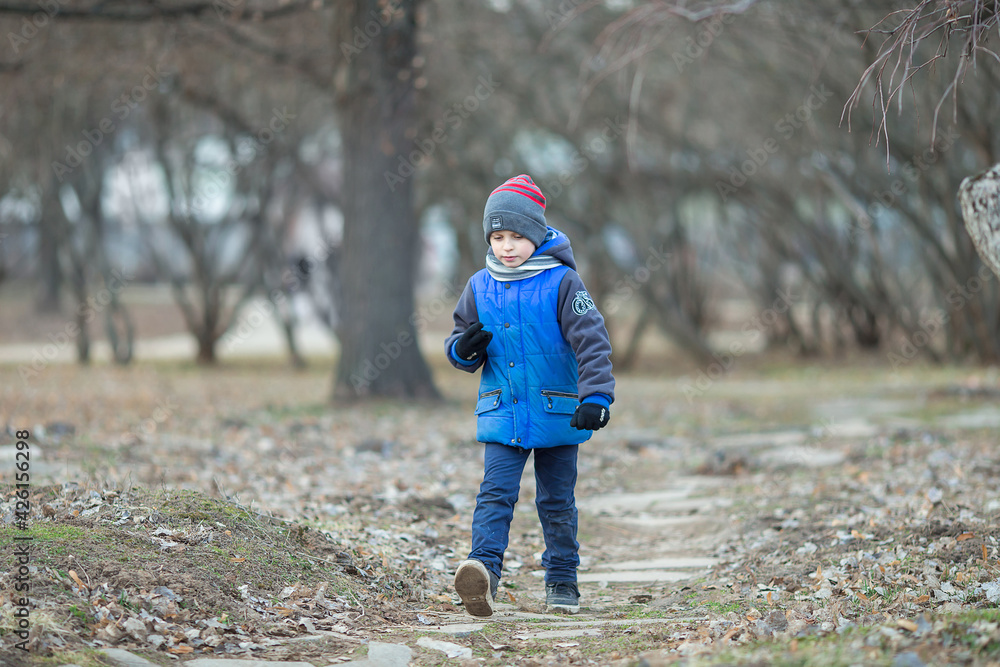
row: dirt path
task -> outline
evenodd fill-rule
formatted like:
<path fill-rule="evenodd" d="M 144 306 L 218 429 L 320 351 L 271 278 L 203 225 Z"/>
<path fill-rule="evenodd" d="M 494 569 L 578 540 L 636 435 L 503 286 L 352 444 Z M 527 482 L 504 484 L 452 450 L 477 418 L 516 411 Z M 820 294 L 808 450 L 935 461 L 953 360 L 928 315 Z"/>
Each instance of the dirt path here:
<path fill-rule="evenodd" d="M 916 400 L 839 399 L 816 403 L 811 410 L 816 422 L 809 427 L 765 432 L 736 432 L 697 443 L 676 438 L 639 437 L 631 443 L 650 465 L 638 477 L 656 490 L 633 492 L 612 492 L 590 495 L 580 500 L 581 523 L 593 537 L 579 579 L 585 602 L 579 615 L 572 617 L 527 612 L 524 604 L 499 604 L 497 614 L 489 620 L 475 620 L 461 614 L 435 614 L 427 631 L 460 638 L 498 623 L 515 646 L 523 649 L 532 642 L 561 640 L 556 647 L 571 648 L 576 639 L 657 626 L 672 628 L 673 639 L 698 636 L 717 614 L 705 614 L 706 609 L 716 611 L 725 606 L 712 601 L 720 580 L 718 568 L 710 578 L 707 571 L 724 563 L 728 543 L 739 539 L 740 526 L 730 510 L 739 497 L 735 495 L 731 476 L 743 474 L 748 467 L 768 466 L 772 472 L 756 488 L 755 502 L 781 496 L 796 474 L 817 475 L 844 465 L 854 444 L 902 429 L 948 428 L 973 430 L 1000 425 L 1000 409 L 983 406 L 920 421 L 906 415 L 921 403 Z M 702 448 L 714 453 L 701 467 L 705 474 L 664 473 L 663 460 L 677 459 L 676 452 L 688 452 Z M 764 586 L 760 597 L 770 602 L 772 590 Z M 530 490 L 532 479 L 526 475 L 523 484 Z M 684 602 L 699 597 L 696 607 Z M 627 613 L 629 607 L 648 611 Z M 535 604 L 541 602 L 539 593 L 533 594 Z M 817 547 L 807 542 L 807 551 Z"/>
<path fill-rule="evenodd" d="M 489 619 L 474 619 L 463 613 L 437 613 L 428 631 L 461 636 L 493 623 L 513 626 L 511 637 L 517 641 L 598 636 L 605 626 L 631 626 L 645 622 L 698 622 L 706 619 L 680 610 L 667 612 L 655 619 L 615 618 L 615 613 L 630 605 L 630 599 L 662 606 L 666 599 L 661 597 L 671 585 L 691 579 L 719 561 L 711 555 L 728 529 L 726 515 L 720 511 L 729 502 L 707 494 L 721 485 L 719 479 L 708 477 L 679 477 L 660 481 L 675 490 L 591 495 L 578 503 L 584 532 L 596 531 L 594 542 L 585 548 L 584 565 L 578 578 L 583 596 L 581 613 L 573 615 L 533 613 L 525 609 L 541 609 L 544 604 L 541 570 L 533 570 L 527 583 L 517 586 L 529 589 L 523 601 L 505 602 L 502 588 L 496 613 Z M 518 623 L 544 624 L 545 630 L 531 630 Z M 529 478 L 524 481 L 530 499 Z M 523 489 L 520 504 L 525 503 Z"/>
<path fill-rule="evenodd" d="M 234 590 L 228 604 L 260 607 L 259 617 L 284 626 L 287 635 L 268 635 L 260 623 L 220 655 L 308 661 L 318 667 L 363 655 L 366 647 L 383 643 L 410 648 L 414 665 L 450 661 L 430 640 L 447 641 L 491 665 L 607 663 L 657 650 L 664 659 L 782 633 L 836 633 L 845 624 L 912 621 L 933 600 L 970 609 L 992 596 L 995 515 L 1000 507 L 997 469 L 990 459 L 1000 412 L 989 393 L 976 394 L 962 372 L 944 371 L 879 384 L 863 371 L 825 369 L 820 384 L 805 371 L 785 371 L 787 378 L 733 376 L 720 381 L 696 401 L 687 402 L 681 381 L 623 375 L 611 427 L 586 445 L 579 467 L 582 613 L 572 617 L 544 613 L 540 560 L 543 544 L 534 511 L 533 470 L 526 468 L 512 530 L 497 615 L 485 621 L 464 615 L 451 588 L 452 571 L 468 550 L 468 527 L 481 473 L 481 450 L 474 442 L 470 400 L 478 379 L 460 374 L 442 375 L 449 401 L 440 406 L 377 404 L 344 408 L 328 405 L 329 373 L 324 367 L 296 373 L 278 363 L 228 364 L 210 373 L 181 363 L 124 368 L 51 365 L 26 391 L 15 366 L 0 367 L 0 426 L 32 429 L 32 483 L 57 485 L 47 515 L 37 515 L 59 549 L 80 559 L 80 540 L 128 529 L 128 538 L 156 547 L 150 559 L 163 563 L 162 549 L 181 549 L 202 559 L 180 574 L 194 595 L 223 583 Z M 289 520 L 340 545 L 335 562 L 369 590 L 363 608 L 347 596 L 333 616 L 323 611 L 318 581 L 284 579 L 295 574 L 246 566 L 267 551 L 222 530 L 229 520 L 205 521 L 188 507 L 175 526 L 163 507 L 121 505 L 131 487 L 189 491 L 205 498 L 223 498 Z M 97 583 L 126 586 L 125 568 L 101 578 L 116 545 L 112 539 L 96 561 L 56 564 L 50 591 L 59 592 L 62 618 L 76 596 L 67 569 L 91 572 Z M 141 641 L 140 625 L 115 641 L 165 665 L 167 648 L 192 648 L 185 636 L 200 638 L 218 619 L 191 619 L 189 626 L 159 636 L 157 648 Z M 130 614 L 91 597 L 103 620 L 81 619 L 72 632 L 91 644 L 112 617 L 123 623 Z M 0 474 L 11 479 L 15 449 L 0 443 Z M 127 589 L 135 604 L 159 604 L 148 588 Z M 142 568 L 152 589 L 177 585 Z M 184 659 L 206 655 L 198 643 Z M 66 518 L 60 533 L 47 523 Z M 227 572 L 223 582 L 205 564 Z"/>

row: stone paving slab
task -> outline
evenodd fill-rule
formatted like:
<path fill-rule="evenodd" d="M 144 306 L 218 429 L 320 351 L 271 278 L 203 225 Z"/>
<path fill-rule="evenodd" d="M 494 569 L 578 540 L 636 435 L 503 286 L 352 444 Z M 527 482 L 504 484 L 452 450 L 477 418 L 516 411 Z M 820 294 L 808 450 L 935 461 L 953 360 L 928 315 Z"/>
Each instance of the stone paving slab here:
<path fill-rule="evenodd" d="M 592 511 L 596 514 L 604 514 L 629 510 L 636 511 L 660 511 L 664 509 L 674 507 L 675 503 L 686 501 L 689 497 L 694 488 L 690 487 L 683 487 L 677 489 L 637 493 L 618 493 L 594 495 L 577 501 L 578 509 Z"/>
<path fill-rule="evenodd" d="M 427 637 L 420 637 L 417 642 L 418 646 L 432 650 L 444 652 L 448 658 L 472 659 L 472 649 L 457 644 L 431 639 Z"/>
<path fill-rule="evenodd" d="M 334 663 L 329 667 L 407 667 L 412 657 L 412 649 L 405 645 L 376 642 L 372 641 L 368 646 L 368 654 L 365 659 L 341 663 Z"/>
<path fill-rule="evenodd" d="M 658 529 L 675 527 L 693 523 L 703 523 L 706 517 L 696 514 L 691 514 L 675 516 L 652 516 L 644 513 L 636 516 L 619 516 L 610 518 L 612 523 L 638 528 Z"/>
<path fill-rule="evenodd" d="M 1000 411 L 990 405 L 975 411 L 943 416 L 935 419 L 935 424 L 945 428 L 964 429 L 994 428 L 1000 426 Z"/>
<path fill-rule="evenodd" d="M 113 648 L 106 648 L 99 651 L 102 654 L 117 667 L 158 667 L 148 660 L 123 649 Z"/>
<path fill-rule="evenodd" d="M 717 448 L 737 448 L 744 449 L 796 445 L 804 443 L 809 436 L 804 430 L 790 430 L 765 433 L 755 432 L 739 433 L 712 438 L 709 442 L 709 446 Z"/>
<path fill-rule="evenodd" d="M 451 632 L 471 632 L 480 630 L 488 624 L 506 624 L 546 622 L 555 623 L 565 622 L 566 615 L 546 615 L 516 612 L 507 614 L 495 613 L 490 617 L 478 618 L 462 614 L 451 615 L 443 618 L 438 618 L 439 622 L 431 625 L 418 626 L 421 631 L 427 631 L 431 632 L 440 631 L 445 628 L 455 628 Z"/>
<path fill-rule="evenodd" d="M 281 661 L 259 660 L 240 658 L 196 658 L 196 659 L 182 663 L 186 667 L 314 667 L 311 663 L 300 661 Z"/>
<path fill-rule="evenodd" d="M 687 571 L 677 571 L 653 569 L 646 569 L 642 570 L 627 570 L 612 572 L 578 573 L 578 583 L 630 583 L 653 582 L 676 582 L 690 579 L 694 573 Z"/>
<path fill-rule="evenodd" d="M 772 449 L 760 455 L 760 459 L 777 467 L 802 467 L 811 468 L 828 467 L 842 463 L 846 455 L 841 451 L 824 447 L 814 447 L 802 445 L 790 445 Z"/>
<path fill-rule="evenodd" d="M 877 436 L 882 430 L 881 426 L 871 423 L 864 419 L 844 419 L 823 427 L 823 431 L 824 435 L 835 438 L 868 438 Z"/>
<path fill-rule="evenodd" d="M 590 504 L 581 509 L 591 512 L 594 516 L 604 519 L 610 518 L 615 521 L 621 520 L 625 515 L 621 512 L 653 513 L 663 515 L 674 515 L 689 516 L 695 512 L 705 512 L 732 505 L 732 499 L 718 496 L 713 497 L 695 498 L 688 497 L 671 499 L 657 498 L 658 492 L 649 494 L 621 494 L 621 496 L 637 496 L 635 497 L 619 497 L 605 496 L 600 498 L 598 503 Z M 704 516 L 699 517 L 704 521 Z"/>
<path fill-rule="evenodd" d="M 533 632 L 520 633 L 513 635 L 513 638 L 519 640 L 544 639 L 548 639 L 571 638 L 589 636 L 600 636 L 603 628 L 595 627 L 590 628 L 581 628 L 558 630 L 544 630 Z"/>
<path fill-rule="evenodd" d="M 712 567 L 718 563 L 719 559 L 711 557 L 659 557 L 650 559 L 626 561 L 614 563 L 603 563 L 598 566 L 603 570 L 631 570 L 654 569 L 674 569 L 687 568 L 696 569 Z"/>
<path fill-rule="evenodd" d="M 560 620 L 544 623 L 545 630 L 540 632 L 558 631 L 562 634 L 552 636 L 581 636 L 594 633 L 590 631 L 599 632 L 600 628 L 612 626 L 629 626 L 653 624 L 686 623 L 705 622 L 709 617 L 701 616 L 695 617 L 687 616 L 685 617 L 672 617 L 629 619 L 593 618 L 589 620 Z M 481 630 L 485 625 L 496 620 L 491 617 L 478 622 L 456 623 L 449 623 L 421 628 L 424 632 L 445 634 L 460 636 Z M 518 633 L 533 638 L 544 638 L 533 632 L 527 632 Z M 531 615 L 537 617 L 541 620 L 550 620 L 552 616 Z M 564 614 L 556 618 L 565 618 Z M 572 618 L 578 618 L 578 614 Z"/>

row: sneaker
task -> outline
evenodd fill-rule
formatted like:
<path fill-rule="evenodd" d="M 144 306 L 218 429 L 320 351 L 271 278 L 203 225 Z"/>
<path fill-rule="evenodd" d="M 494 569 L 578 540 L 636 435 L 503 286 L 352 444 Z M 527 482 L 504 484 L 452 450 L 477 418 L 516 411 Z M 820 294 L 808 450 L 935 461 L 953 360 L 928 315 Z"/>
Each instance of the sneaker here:
<path fill-rule="evenodd" d="M 454 585 L 468 613 L 473 616 L 480 617 L 490 617 L 493 613 L 493 603 L 496 597 L 499 578 L 488 570 L 481 561 L 473 559 L 466 559 L 460 564 L 455 574 Z"/>
<path fill-rule="evenodd" d="M 579 611 L 579 600 L 580 596 L 578 587 L 576 582 L 570 582 L 560 581 L 546 584 L 546 606 L 548 610 L 557 611 L 562 611 L 567 613 L 574 614 Z"/>

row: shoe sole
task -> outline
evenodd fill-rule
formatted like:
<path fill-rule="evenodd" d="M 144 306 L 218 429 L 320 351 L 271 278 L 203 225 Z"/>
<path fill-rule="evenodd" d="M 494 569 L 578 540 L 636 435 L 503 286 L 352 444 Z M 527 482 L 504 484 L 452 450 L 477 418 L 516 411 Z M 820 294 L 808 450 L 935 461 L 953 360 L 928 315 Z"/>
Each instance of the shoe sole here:
<path fill-rule="evenodd" d="M 546 610 L 553 612 L 560 612 L 570 614 L 577 614 L 579 611 L 579 605 L 550 604 L 546 604 Z"/>
<path fill-rule="evenodd" d="M 490 591 L 490 580 L 489 573 L 481 562 L 473 560 L 465 560 L 457 569 L 454 582 L 455 589 L 469 614 L 478 617 L 490 617 L 493 613 L 493 603 Z"/>

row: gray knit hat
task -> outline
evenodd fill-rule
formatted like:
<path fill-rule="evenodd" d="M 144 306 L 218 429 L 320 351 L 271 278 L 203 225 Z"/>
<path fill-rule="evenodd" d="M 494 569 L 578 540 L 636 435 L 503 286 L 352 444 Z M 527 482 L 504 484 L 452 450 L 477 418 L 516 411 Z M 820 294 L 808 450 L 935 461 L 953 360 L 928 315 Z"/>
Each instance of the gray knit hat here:
<path fill-rule="evenodd" d="M 529 176 L 522 174 L 509 179 L 492 191 L 486 203 L 483 222 L 485 238 L 488 245 L 490 236 L 494 231 L 509 230 L 522 235 L 534 244 L 536 248 L 541 247 L 547 232 L 547 225 L 545 219 L 545 198 L 538 187 Z"/>

